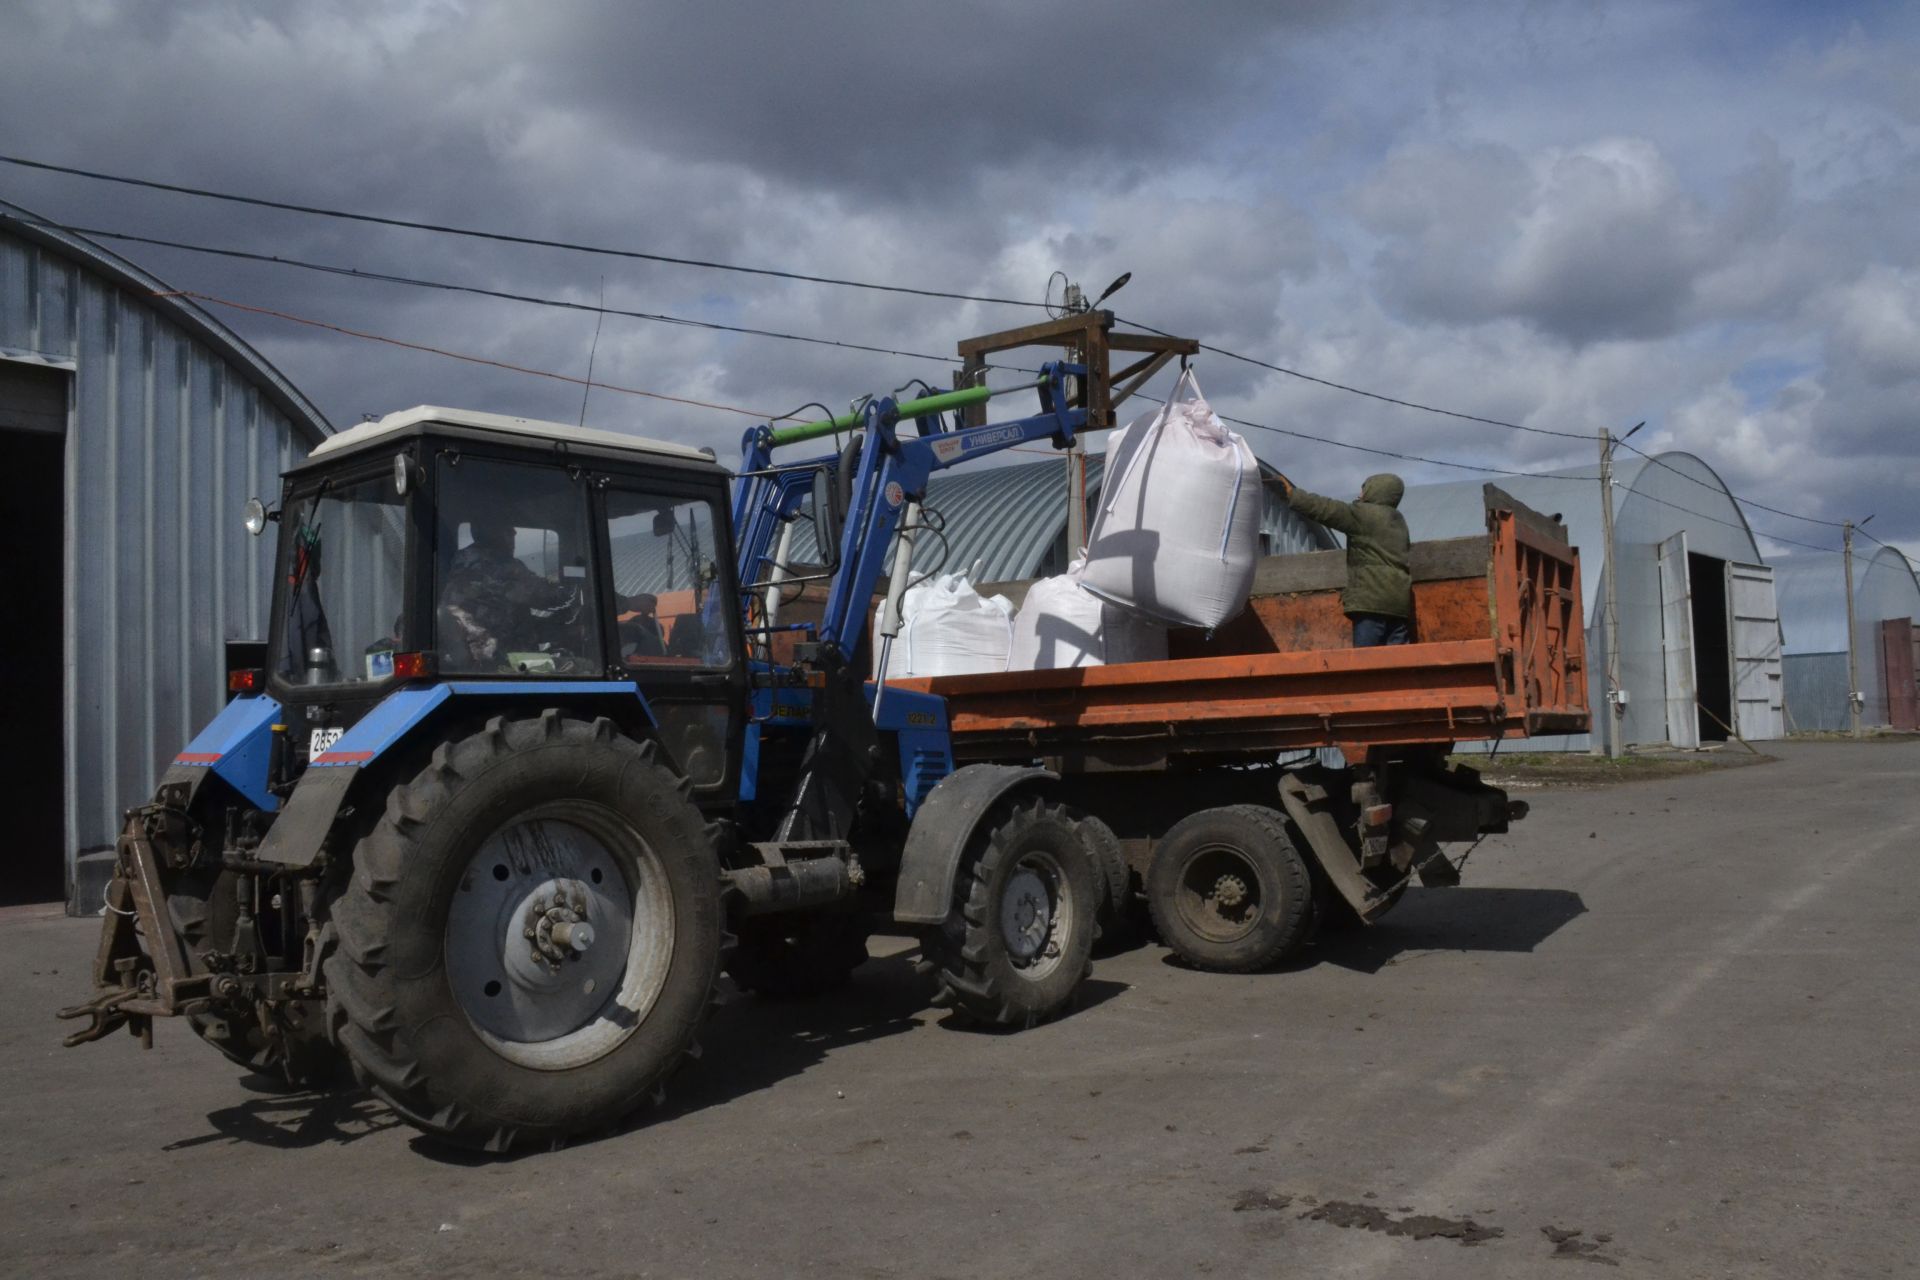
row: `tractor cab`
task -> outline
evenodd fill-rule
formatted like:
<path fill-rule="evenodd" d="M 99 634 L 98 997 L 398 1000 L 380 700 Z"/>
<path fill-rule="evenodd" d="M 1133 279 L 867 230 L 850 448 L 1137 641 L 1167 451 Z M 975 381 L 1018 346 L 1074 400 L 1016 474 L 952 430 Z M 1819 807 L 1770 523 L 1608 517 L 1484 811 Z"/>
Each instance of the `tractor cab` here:
<path fill-rule="evenodd" d="M 283 708 L 286 735 L 285 786 L 398 689 L 424 684 L 457 685 L 469 707 L 542 684 L 561 697 L 603 697 L 616 721 L 648 716 L 675 763 L 696 787 L 721 796 L 736 771 L 744 669 L 728 523 L 728 474 L 706 451 L 627 435 L 485 413 L 422 406 L 363 424 L 329 439 L 287 474 L 278 510 L 249 509 L 250 528 L 277 521 L 280 533 L 266 672 L 245 676 Z"/>

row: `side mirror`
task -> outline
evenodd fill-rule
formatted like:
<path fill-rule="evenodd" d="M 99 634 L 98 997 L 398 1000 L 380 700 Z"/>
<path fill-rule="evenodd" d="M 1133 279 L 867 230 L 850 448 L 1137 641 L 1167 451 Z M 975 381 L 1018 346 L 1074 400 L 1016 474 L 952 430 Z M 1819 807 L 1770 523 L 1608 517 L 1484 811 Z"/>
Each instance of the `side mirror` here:
<path fill-rule="evenodd" d="M 250 497 L 246 502 L 244 508 L 244 523 L 248 534 L 257 537 L 262 533 L 267 522 L 267 513 L 263 503 L 256 497 Z"/>
<path fill-rule="evenodd" d="M 826 466 L 814 471 L 812 497 L 812 515 L 821 564 L 830 570 L 837 566 L 844 512 L 839 509 L 837 488 L 831 470 Z"/>

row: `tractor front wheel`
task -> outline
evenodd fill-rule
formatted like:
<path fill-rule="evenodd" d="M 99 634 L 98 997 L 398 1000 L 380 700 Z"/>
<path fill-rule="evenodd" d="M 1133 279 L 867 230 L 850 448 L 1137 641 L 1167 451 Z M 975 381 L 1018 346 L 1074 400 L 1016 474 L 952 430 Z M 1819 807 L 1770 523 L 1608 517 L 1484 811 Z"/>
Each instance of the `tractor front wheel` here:
<path fill-rule="evenodd" d="M 978 1023 L 1026 1028 L 1065 1010 L 1089 968 L 1102 875 L 1078 825 L 1064 809 L 1028 795 L 1003 801 L 979 824 L 957 871 L 952 915 L 927 947 L 939 981 L 935 1004 L 952 1007 Z"/>

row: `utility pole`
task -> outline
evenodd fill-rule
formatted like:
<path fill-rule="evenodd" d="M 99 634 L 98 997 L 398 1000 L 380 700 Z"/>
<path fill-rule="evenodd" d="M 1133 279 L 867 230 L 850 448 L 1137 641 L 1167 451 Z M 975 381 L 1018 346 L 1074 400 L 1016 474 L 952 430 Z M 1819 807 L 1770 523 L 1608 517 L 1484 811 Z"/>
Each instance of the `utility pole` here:
<path fill-rule="evenodd" d="M 1857 666 L 1857 646 L 1853 578 L 1853 544 L 1854 524 L 1850 519 L 1843 521 L 1843 558 L 1846 583 L 1845 602 L 1847 621 L 1847 638 L 1848 702 L 1852 737 L 1861 737 L 1861 711 L 1864 698 L 1859 686 Z"/>
<path fill-rule="evenodd" d="M 1599 477 L 1604 547 L 1602 565 L 1604 582 L 1605 666 L 1605 684 L 1604 703 L 1607 712 L 1604 727 L 1609 758 L 1619 758 L 1621 719 L 1624 713 L 1619 680 L 1614 513 L 1612 489 L 1612 460 L 1613 438 L 1605 427 L 1599 429 L 1600 459 Z"/>

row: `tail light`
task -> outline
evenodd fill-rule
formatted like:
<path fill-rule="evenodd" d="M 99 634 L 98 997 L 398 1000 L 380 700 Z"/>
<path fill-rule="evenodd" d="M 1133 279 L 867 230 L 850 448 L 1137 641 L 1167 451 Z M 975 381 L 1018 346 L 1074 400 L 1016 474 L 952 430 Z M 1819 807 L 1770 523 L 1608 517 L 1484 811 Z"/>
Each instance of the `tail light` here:
<path fill-rule="evenodd" d="M 407 679 L 431 678 L 435 673 L 434 655 L 427 652 L 404 652 L 393 655 L 393 674 L 396 678 Z"/>
<path fill-rule="evenodd" d="M 265 672 L 257 668 L 231 670 L 228 674 L 228 686 L 231 694 L 255 694 L 261 691 L 264 686 Z"/>

